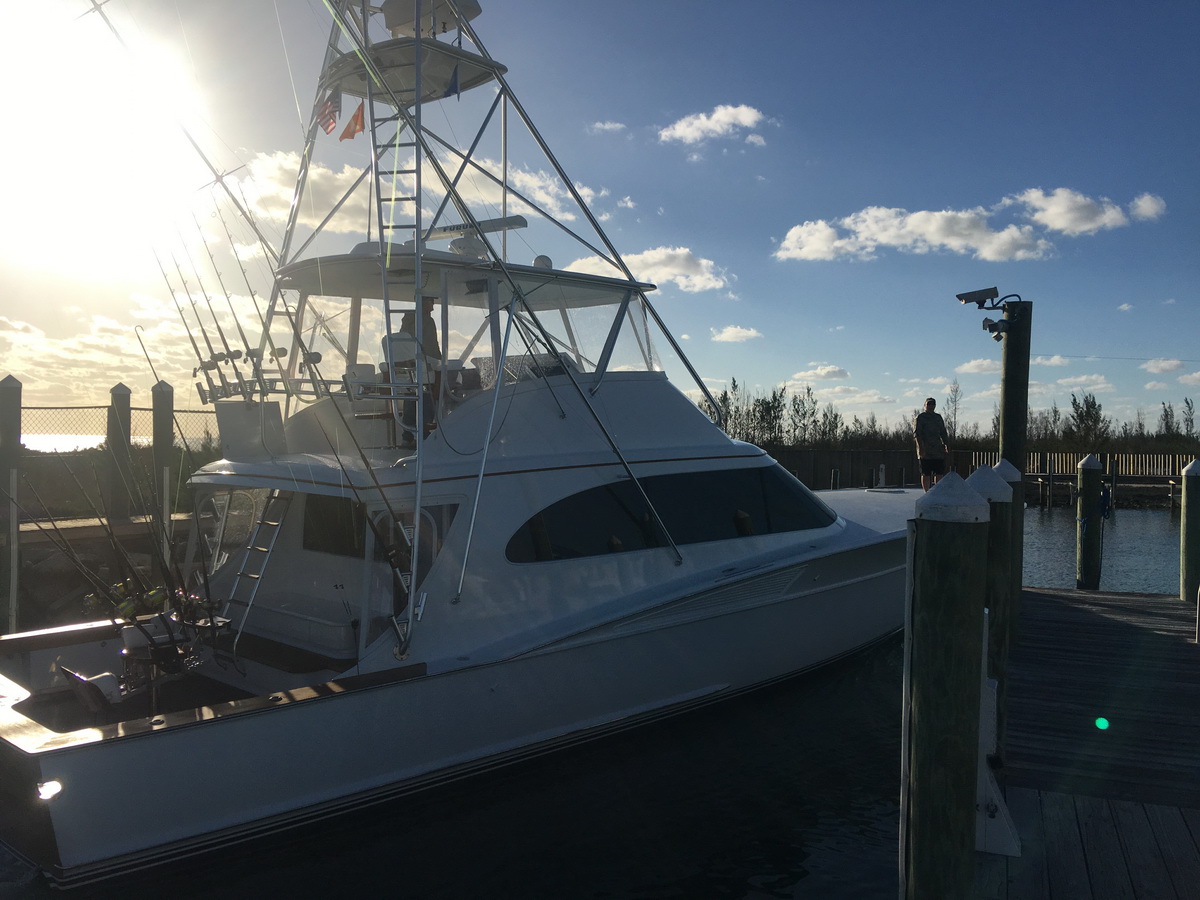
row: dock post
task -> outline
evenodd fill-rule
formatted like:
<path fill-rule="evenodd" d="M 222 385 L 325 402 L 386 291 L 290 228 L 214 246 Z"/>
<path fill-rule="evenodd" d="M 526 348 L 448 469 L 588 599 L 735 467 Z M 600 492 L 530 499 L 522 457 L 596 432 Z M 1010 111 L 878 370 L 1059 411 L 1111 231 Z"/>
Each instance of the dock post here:
<path fill-rule="evenodd" d="M 1089 454 L 1078 465 L 1076 572 L 1076 588 L 1082 590 L 1098 590 L 1100 585 L 1103 523 L 1104 512 L 1101 508 L 1101 487 L 1102 465 L 1094 454 Z"/>
<path fill-rule="evenodd" d="M 980 467 L 967 480 L 967 484 L 989 503 L 989 512 L 985 606 L 990 610 L 987 674 L 997 682 L 996 754 L 1003 759 L 1006 728 L 1006 681 L 1007 661 L 1016 622 L 1012 572 L 1012 485 L 994 468 Z M 1009 469 L 1015 470 L 1004 460 Z"/>
<path fill-rule="evenodd" d="M 1180 517 L 1180 599 L 1185 602 L 1196 604 L 1200 603 L 1200 459 L 1195 459 L 1182 470 L 1181 508 Z"/>
<path fill-rule="evenodd" d="M 129 518 L 131 477 L 130 451 L 131 437 L 131 390 L 122 383 L 117 383 L 110 391 L 110 404 L 108 408 L 106 441 L 109 454 L 109 488 L 106 509 L 109 519 L 125 519 Z"/>
<path fill-rule="evenodd" d="M 161 559 L 170 560 L 171 499 L 171 479 L 170 464 L 173 453 L 174 434 L 173 421 L 173 387 L 165 381 L 160 381 L 151 389 L 152 401 L 152 430 L 153 470 L 155 486 L 152 496 L 157 499 L 159 509 L 155 512 L 160 518 Z M 170 572 L 161 572 L 160 577 L 164 583 L 169 582 Z"/>
<path fill-rule="evenodd" d="M 949 473 L 915 503 L 916 518 L 910 521 L 909 591 L 905 640 L 900 857 L 901 896 L 905 899 L 967 897 L 973 890 L 981 669 L 989 508 L 987 502 L 955 473 Z"/>
<path fill-rule="evenodd" d="M 0 497 L 0 589 L 5 599 L 5 614 L 1 624 L 5 633 L 15 633 L 18 627 L 19 591 L 19 541 L 20 535 L 18 510 L 14 501 L 18 495 L 18 483 L 21 458 L 21 425 L 22 383 L 11 374 L 0 380 L 0 477 L 5 494 Z"/>

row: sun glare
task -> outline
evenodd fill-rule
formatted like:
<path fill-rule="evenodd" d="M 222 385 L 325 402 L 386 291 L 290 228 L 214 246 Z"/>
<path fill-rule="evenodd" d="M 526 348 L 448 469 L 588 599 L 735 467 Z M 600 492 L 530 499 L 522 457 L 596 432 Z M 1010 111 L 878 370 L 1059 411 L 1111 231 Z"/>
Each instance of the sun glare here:
<path fill-rule="evenodd" d="M 131 49 L 126 51 L 95 13 L 77 19 L 77 5 L 55 3 L 10 9 L 11 33 L 29 36 L 24 42 L 12 42 L 0 62 L 9 84 L 23 84 L 32 89 L 13 92 L 12 129 L 0 150 L 12 231 L 0 245 L 9 262 L 32 269 L 47 269 L 102 280 L 129 275 L 146 264 L 147 249 L 172 231 L 177 220 L 204 197 L 198 190 L 210 176 L 188 144 L 179 125 L 197 128 L 203 111 L 200 97 L 175 53 L 134 32 L 122 36 Z"/>

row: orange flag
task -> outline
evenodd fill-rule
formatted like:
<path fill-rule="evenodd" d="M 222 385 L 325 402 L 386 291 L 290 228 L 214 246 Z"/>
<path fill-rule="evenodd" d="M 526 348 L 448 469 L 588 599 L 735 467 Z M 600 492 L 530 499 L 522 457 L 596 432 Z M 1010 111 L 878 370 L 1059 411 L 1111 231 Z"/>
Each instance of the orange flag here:
<path fill-rule="evenodd" d="M 364 101 L 361 101 L 339 138 L 339 142 L 354 138 L 356 135 L 364 130 Z"/>

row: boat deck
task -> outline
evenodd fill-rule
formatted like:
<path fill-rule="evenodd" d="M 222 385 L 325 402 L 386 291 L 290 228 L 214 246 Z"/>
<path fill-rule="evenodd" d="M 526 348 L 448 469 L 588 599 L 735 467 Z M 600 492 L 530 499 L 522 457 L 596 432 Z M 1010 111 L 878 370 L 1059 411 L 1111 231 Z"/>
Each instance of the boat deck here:
<path fill-rule="evenodd" d="M 35 694 L 15 705 L 15 710 L 46 728 L 61 733 L 137 719 L 151 718 L 151 702 L 149 691 L 136 694 L 120 702 L 95 711 L 88 709 L 71 689 Z M 191 674 L 180 677 L 163 679 L 158 686 L 157 714 L 189 710 L 218 703 L 248 698 L 252 695 L 235 687 L 198 675 Z"/>
<path fill-rule="evenodd" d="M 1196 897 L 1200 884 L 1200 649 L 1194 641 L 1196 608 L 1171 596 L 1029 589 L 1023 592 L 1019 637 L 1009 664 L 1008 736 L 1003 775 L 1010 810 L 1022 838 L 1023 854 L 1019 859 L 979 854 L 977 897 L 987 900 L 1069 900 Z M 1107 719 L 1107 729 L 1096 726 L 1099 718 Z"/>

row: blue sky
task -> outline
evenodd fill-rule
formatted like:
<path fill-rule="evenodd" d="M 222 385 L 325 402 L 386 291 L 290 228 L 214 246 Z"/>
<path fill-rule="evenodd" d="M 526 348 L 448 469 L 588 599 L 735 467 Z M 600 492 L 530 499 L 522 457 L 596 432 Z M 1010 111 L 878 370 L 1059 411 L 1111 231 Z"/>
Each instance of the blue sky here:
<path fill-rule="evenodd" d="M 1196 3 L 939 3 L 629 0 L 573 5 L 549 0 L 481 0 L 480 35 L 571 177 L 594 192 L 609 235 L 639 276 L 660 284 L 652 299 L 703 377 L 718 391 L 732 376 L 756 390 L 807 384 L 846 415 L 905 422 L 926 395 L 942 398 L 955 377 L 964 391 L 963 418 L 987 426 L 998 394 L 1000 347 L 981 330 L 982 314 L 957 304 L 954 293 L 994 285 L 1034 303 L 1030 406 L 1069 408 L 1071 393 L 1092 392 L 1119 422 L 1143 413 L 1152 428 L 1162 404 L 1200 395 L 1197 237 L 1200 233 L 1197 160 L 1200 8 Z M 117 380 L 134 388 L 134 402 L 149 405 L 151 378 L 138 335 L 182 404 L 192 402 L 190 349 L 151 252 L 187 242 L 187 209 L 207 217 L 206 172 L 172 124 L 181 116 L 218 167 L 266 178 L 271 155 L 298 149 L 327 25 L 318 0 L 113 0 L 104 8 L 146 64 L 132 65 L 83 0 L 52 0 L 14 13 L 27 38 L 0 63 L 17 93 L 0 161 L 6 174 L 6 240 L 0 243 L 0 341 L 5 371 L 24 381 L 26 404 L 100 403 Z"/>

